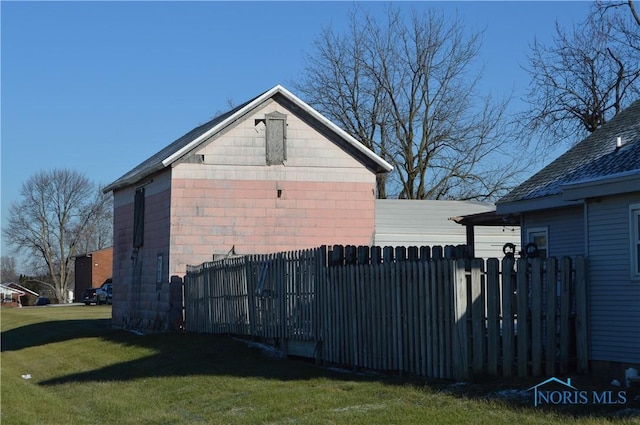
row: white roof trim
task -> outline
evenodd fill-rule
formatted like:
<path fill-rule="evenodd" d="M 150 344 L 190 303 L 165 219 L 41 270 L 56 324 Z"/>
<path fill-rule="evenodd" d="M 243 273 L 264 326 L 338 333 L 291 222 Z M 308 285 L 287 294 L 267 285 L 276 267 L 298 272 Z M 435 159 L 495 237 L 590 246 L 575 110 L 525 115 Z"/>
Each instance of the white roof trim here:
<path fill-rule="evenodd" d="M 0 292 L 14 294 L 25 295 L 25 292 L 9 287 L 3 284 L 1 284 L 0 287 L 1 288 Z"/>
<path fill-rule="evenodd" d="M 354 146 L 361 152 L 382 166 L 387 171 L 391 171 L 394 167 L 377 155 L 358 141 L 307 104 L 280 85 L 277 85 L 252 101 L 218 124 L 189 143 L 179 150 L 162 161 L 163 166 L 167 167 L 187 152 L 204 140 L 222 129 L 261 103 L 278 93 L 283 94 L 312 116 L 320 121 Z"/>

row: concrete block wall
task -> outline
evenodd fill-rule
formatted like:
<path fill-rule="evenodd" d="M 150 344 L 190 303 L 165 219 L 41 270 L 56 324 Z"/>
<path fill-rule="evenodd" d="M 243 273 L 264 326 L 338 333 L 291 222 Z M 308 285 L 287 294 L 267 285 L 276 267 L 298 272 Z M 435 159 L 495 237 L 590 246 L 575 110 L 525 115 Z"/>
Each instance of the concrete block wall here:
<path fill-rule="evenodd" d="M 222 133 L 212 136 L 195 153 L 203 162 L 188 161 L 177 164 L 172 170 L 171 229 L 171 253 L 170 274 L 183 276 L 188 264 L 194 265 L 231 252 L 238 254 L 259 254 L 310 248 L 324 244 L 341 244 L 368 245 L 372 243 L 375 225 L 375 174 L 366 168 L 356 159 L 296 115 L 272 99 Z M 263 121 L 266 115 L 276 111 L 286 115 L 286 134 L 287 158 L 284 164 L 266 166 L 265 131 Z"/>
<path fill-rule="evenodd" d="M 169 327 L 167 316 L 170 303 L 168 264 L 169 253 L 170 209 L 170 170 L 155 176 L 145 186 L 144 245 L 136 251 L 133 247 L 133 223 L 135 187 L 116 192 L 114 196 L 114 250 L 112 322 L 114 326 L 155 330 L 165 330 Z M 160 255 L 162 259 L 160 267 L 157 262 Z M 161 278 L 157 281 L 159 266 Z"/>
<path fill-rule="evenodd" d="M 181 180 L 174 180 L 171 221 L 172 225 L 171 238 L 171 273 L 183 276 L 188 264 L 193 265 L 212 260 L 214 255 L 225 255 L 233 249 L 235 254 L 261 254 L 310 248 L 325 244 L 329 245 L 338 244 L 368 245 L 372 243 L 374 227 L 374 183 L 299 182 L 238 180 L 234 181 L 198 180 Z"/>

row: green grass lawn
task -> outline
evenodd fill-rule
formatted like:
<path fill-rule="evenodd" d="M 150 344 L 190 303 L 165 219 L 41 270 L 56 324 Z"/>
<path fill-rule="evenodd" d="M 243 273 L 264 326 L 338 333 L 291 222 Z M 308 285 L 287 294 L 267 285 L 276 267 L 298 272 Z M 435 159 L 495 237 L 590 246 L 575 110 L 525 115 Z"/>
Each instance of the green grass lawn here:
<path fill-rule="evenodd" d="M 616 410 L 581 412 L 534 408 L 531 403 L 516 403 L 486 396 L 493 390 L 504 388 L 505 383 L 458 385 L 447 382 L 429 382 L 377 375 L 356 374 L 319 367 L 307 361 L 275 358 L 257 348 L 226 337 L 187 334 L 139 335 L 110 328 L 111 306 L 50 306 L 18 309 L 1 309 L 1 424 L 267 424 L 274 423 L 319 424 L 561 424 L 640 423 L 639 417 L 617 418 Z M 636 404 L 617 409 L 625 414 Z M 32 379 L 22 378 L 29 373 Z"/>

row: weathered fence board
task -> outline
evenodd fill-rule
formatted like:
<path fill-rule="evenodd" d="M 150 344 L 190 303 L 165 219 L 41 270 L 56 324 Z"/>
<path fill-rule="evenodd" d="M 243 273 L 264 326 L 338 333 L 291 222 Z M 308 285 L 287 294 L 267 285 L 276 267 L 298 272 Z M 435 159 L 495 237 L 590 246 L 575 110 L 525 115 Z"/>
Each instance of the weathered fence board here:
<path fill-rule="evenodd" d="M 467 379 L 473 374 L 533 376 L 567 373 L 572 365 L 582 374 L 587 370 L 586 262 L 582 257 L 544 260 L 514 259 L 471 260 L 455 254 L 462 252 L 459 248 L 425 247 L 404 249 L 385 247 L 337 247 L 228 259 L 189 268 L 185 281 L 185 315 L 187 331 L 259 337 L 278 343 L 286 351 L 296 343 L 310 346 L 309 355 L 318 361 L 360 368 L 439 378 Z M 447 251 L 454 259 L 442 259 Z"/>
<path fill-rule="evenodd" d="M 497 259 L 489 259 L 487 262 L 487 350 L 487 360 L 488 358 L 487 369 L 489 374 L 494 375 L 498 374 L 499 353 L 500 345 L 500 298 L 499 275 L 499 263 Z"/>
<path fill-rule="evenodd" d="M 532 260 L 531 269 L 531 285 L 530 289 L 531 311 L 531 375 L 535 377 L 541 376 L 542 360 L 542 352 L 543 342 L 542 337 L 543 331 L 542 310 L 543 306 L 542 275 L 542 261 L 537 258 Z"/>
<path fill-rule="evenodd" d="M 546 304 L 547 308 L 546 321 L 547 331 L 546 335 L 545 358 L 545 375 L 552 376 L 556 368 L 556 349 L 557 345 L 556 318 L 557 288 L 557 260 L 554 258 L 549 258 L 546 263 L 547 270 L 546 279 Z"/>
<path fill-rule="evenodd" d="M 503 351 L 502 355 L 503 377 L 511 377 L 513 373 L 515 342 L 514 309 L 514 274 L 513 272 L 515 263 L 513 258 L 505 258 L 502 262 L 502 312 L 502 337 Z"/>
<path fill-rule="evenodd" d="M 578 257 L 576 260 L 575 274 L 576 272 L 575 280 L 576 284 L 575 289 L 576 317 L 575 323 L 576 335 L 576 344 L 577 372 L 581 374 L 586 374 L 588 370 L 588 351 L 587 328 L 587 283 L 586 273 L 587 269 L 586 260 L 582 257 Z"/>
<path fill-rule="evenodd" d="M 466 379 L 469 375 L 468 367 L 469 363 L 468 324 L 469 317 L 468 292 L 466 273 L 466 269 L 463 259 L 456 262 L 455 274 L 456 278 L 455 307 L 455 314 L 454 318 L 455 324 L 455 337 L 453 343 L 454 353 L 454 376 L 458 379 Z"/>

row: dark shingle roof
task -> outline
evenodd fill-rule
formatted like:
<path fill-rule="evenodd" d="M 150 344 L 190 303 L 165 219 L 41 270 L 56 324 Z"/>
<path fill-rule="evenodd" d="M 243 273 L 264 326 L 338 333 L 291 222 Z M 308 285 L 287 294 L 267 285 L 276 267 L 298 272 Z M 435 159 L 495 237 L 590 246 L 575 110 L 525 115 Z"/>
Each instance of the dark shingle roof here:
<path fill-rule="evenodd" d="M 216 117 L 204 124 L 193 129 L 156 153 L 123 175 L 104 189 L 105 193 L 109 191 L 140 179 L 164 168 L 163 161 L 185 147 L 194 140 L 207 132 L 262 95 L 260 95 Z"/>
<path fill-rule="evenodd" d="M 640 100 L 637 100 L 607 123 L 559 157 L 498 201 L 498 204 L 510 203 L 561 194 L 561 185 L 583 181 L 592 180 L 640 169 Z M 623 146 L 616 149 L 616 141 L 619 136 L 622 140 Z"/>

